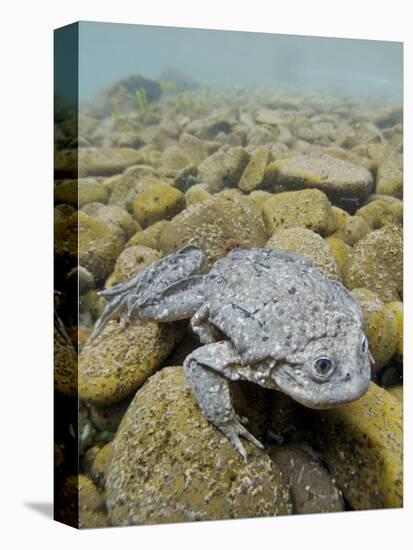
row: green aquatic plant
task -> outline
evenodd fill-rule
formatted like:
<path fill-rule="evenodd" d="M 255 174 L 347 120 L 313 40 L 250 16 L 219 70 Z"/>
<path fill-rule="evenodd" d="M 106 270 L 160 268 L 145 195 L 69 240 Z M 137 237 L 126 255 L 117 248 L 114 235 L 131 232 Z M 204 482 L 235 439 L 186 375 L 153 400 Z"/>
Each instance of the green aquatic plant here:
<path fill-rule="evenodd" d="M 183 91 L 177 94 L 175 102 L 176 110 L 181 113 L 189 116 L 196 117 L 205 116 L 211 111 L 213 103 L 212 98 L 211 87 L 208 85 L 204 85 L 200 93 L 191 93 L 187 91 Z"/>
<path fill-rule="evenodd" d="M 144 88 L 140 88 L 135 91 L 135 98 L 137 111 L 140 113 L 142 120 L 145 124 L 149 122 L 153 115 L 154 111 L 154 106 L 149 100 L 147 96 L 146 90 Z"/>
<path fill-rule="evenodd" d="M 174 92 L 177 90 L 177 86 L 175 82 L 171 81 L 161 81 L 160 85 L 163 92 Z"/>

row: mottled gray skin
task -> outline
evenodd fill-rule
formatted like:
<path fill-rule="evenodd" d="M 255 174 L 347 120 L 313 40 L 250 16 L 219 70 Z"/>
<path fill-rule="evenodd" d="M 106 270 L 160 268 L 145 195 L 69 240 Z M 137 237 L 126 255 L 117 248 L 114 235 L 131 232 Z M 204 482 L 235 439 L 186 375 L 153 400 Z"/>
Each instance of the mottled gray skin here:
<path fill-rule="evenodd" d="M 333 407 L 356 400 L 366 392 L 369 384 L 371 356 L 363 329 L 363 317 L 359 306 L 350 293 L 340 284 L 327 279 L 305 259 L 294 254 L 266 249 L 234 249 L 224 259 L 217 260 L 208 274 L 203 274 L 204 254 L 198 247 L 189 246 L 158 261 L 130 281 L 99 293 L 111 300 L 95 328 L 92 338 L 96 337 L 108 321 L 121 312 L 121 322 L 147 320 L 166 322 L 190 318 L 192 328 L 204 345 L 190 354 L 184 361 L 184 369 L 203 413 L 209 421 L 226 435 L 245 459 L 246 452 L 238 436 L 244 437 L 262 449 L 262 444 L 253 437 L 241 423 L 232 406 L 228 380 L 244 380 L 281 391 L 307 407 L 319 409 Z"/>

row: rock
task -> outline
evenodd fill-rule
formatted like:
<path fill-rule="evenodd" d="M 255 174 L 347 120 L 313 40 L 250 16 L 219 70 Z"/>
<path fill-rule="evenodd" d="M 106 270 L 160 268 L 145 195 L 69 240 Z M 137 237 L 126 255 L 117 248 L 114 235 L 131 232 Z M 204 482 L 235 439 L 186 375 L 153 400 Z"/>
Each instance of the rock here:
<path fill-rule="evenodd" d="M 263 184 L 266 167 L 269 161 L 270 157 L 269 149 L 264 147 L 257 150 L 252 156 L 249 162 L 243 172 L 239 184 L 239 188 L 245 192 L 251 192 L 258 188 Z"/>
<path fill-rule="evenodd" d="M 137 230 L 141 229 L 139 225 L 125 209 L 116 205 L 104 205 L 100 203 L 89 203 L 82 208 L 82 211 L 95 219 L 102 220 L 108 226 L 118 230 L 121 238 L 124 241 L 130 238 Z"/>
<path fill-rule="evenodd" d="M 359 216 L 353 216 L 347 215 L 341 222 L 338 228 L 331 236 L 341 239 L 346 243 L 351 246 L 352 246 L 362 238 L 369 233 L 371 229 L 370 226 L 364 218 Z"/>
<path fill-rule="evenodd" d="M 263 203 L 262 207 L 263 217 L 267 227 L 268 233 L 271 235 L 278 230 L 294 227 L 301 227 L 309 229 L 318 233 L 324 236 L 329 234 L 335 229 L 337 224 L 335 216 L 333 214 L 331 204 L 326 195 L 322 192 L 316 189 L 309 189 L 307 190 L 293 191 L 275 194 L 273 197 Z"/>
<path fill-rule="evenodd" d="M 64 180 L 56 184 L 54 190 L 54 197 L 55 203 L 63 203 L 72 205 L 76 208 L 80 208 L 88 203 L 93 202 L 107 203 L 109 198 L 109 192 L 102 182 L 92 178 L 80 178 L 77 180 Z"/>
<path fill-rule="evenodd" d="M 146 227 L 161 220 L 170 219 L 181 210 L 185 205 L 184 194 L 176 188 L 161 182 L 151 184 L 145 191 L 136 196 L 133 205 L 133 210 L 136 218 L 142 227 Z"/>
<path fill-rule="evenodd" d="M 59 204 L 54 209 L 54 223 L 55 238 L 56 240 L 59 234 L 59 231 L 64 224 L 70 216 L 76 212 L 76 208 L 67 204 Z"/>
<path fill-rule="evenodd" d="M 180 147 L 175 145 L 167 147 L 162 153 L 160 159 L 160 166 L 161 170 L 164 175 L 168 175 L 175 176 L 181 171 L 191 164 L 191 160 L 189 156 Z"/>
<path fill-rule="evenodd" d="M 215 196 L 221 198 L 221 199 L 236 200 L 243 196 L 243 193 L 237 188 L 227 188 L 215 194 Z"/>
<path fill-rule="evenodd" d="M 78 390 L 80 398 L 88 402 L 99 405 L 111 405 L 125 398 L 139 388 L 161 365 L 163 360 L 167 357 L 181 337 L 183 328 L 182 323 L 168 323 L 158 324 L 150 322 L 140 325 L 133 324 L 121 330 L 116 321 L 110 321 L 96 340 L 84 347 L 79 358 L 78 375 Z"/>
<path fill-rule="evenodd" d="M 96 486 L 90 478 L 83 474 L 78 475 L 78 490 L 79 508 L 80 522 L 83 524 L 82 527 L 93 527 L 96 525 L 89 525 L 90 521 L 89 513 L 99 512 L 99 513 L 103 514 L 104 508 L 104 495 Z M 105 514 L 106 521 L 103 526 L 107 526 L 107 518 Z M 87 519 L 88 525 L 85 525 L 85 519 Z M 98 521 L 98 527 L 101 521 Z M 86 514 L 86 518 L 82 517 Z"/>
<path fill-rule="evenodd" d="M 385 195 L 389 195 L 399 199 L 403 199 L 403 164 L 401 156 L 399 157 L 393 156 L 380 163 L 377 171 L 376 188 L 376 193 Z"/>
<path fill-rule="evenodd" d="M 160 181 L 153 177 L 154 175 L 154 171 L 152 167 L 144 165 L 140 165 L 136 166 L 133 166 L 126 170 L 121 176 L 117 176 L 115 181 L 113 181 L 109 204 L 114 204 L 122 207 L 132 214 L 133 211 L 133 203 L 137 194 L 145 190 L 150 184 Z"/>
<path fill-rule="evenodd" d="M 321 463 L 300 447 L 294 446 L 285 446 L 271 445 L 268 452 L 270 456 L 280 468 L 284 475 L 290 488 L 293 502 L 293 513 L 298 514 L 323 513 L 344 511 L 345 507 L 343 497 L 341 492 L 336 485 L 335 481 L 329 473 L 321 464 Z"/>
<path fill-rule="evenodd" d="M 263 190 L 256 190 L 258 191 L 253 191 L 248 195 L 248 199 L 252 201 L 259 209 L 265 201 L 273 197 L 273 194 Z"/>
<path fill-rule="evenodd" d="M 293 252 L 298 255 L 305 257 L 328 278 L 336 281 L 340 281 L 340 270 L 331 249 L 321 236 L 314 232 L 301 227 L 292 227 L 294 228 L 282 229 L 276 232 L 269 240 L 265 246 L 273 250 L 284 250 Z"/>
<path fill-rule="evenodd" d="M 400 226 L 390 225 L 371 232 L 365 237 L 356 243 L 349 257 L 343 275 L 344 284 L 350 289 L 365 287 L 374 292 L 385 302 L 398 301 L 402 298 L 403 272 L 403 257 L 402 232 Z"/>
<path fill-rule="evenodd" d="M 274 187 L 280 187 L 286 190 L 291 190 L 303 188 L 316 188 L 326 193 L 332 202 L 339 204 L 345 203 L 356 204 L 364 202 L 373 187 L 373 179 L 371 173 L 363 167 L 344 160 L 323 154 L 303 154 L 282 160 L 278 160 L 267 165 L 265 178 L 266 183 Z"/>
<path fill-rule="evenodd" d="M 93 176 L 108 176 L 121 173 L 130 166 L 137 164 L 141 161 L 142 153 L 132 148 L 120 147 L 118 148 L 80 148 L 78 159 L 80 177 Z"/>
<path fill-rule="evenodd" d="M 78 286 L 79 292 L 80 295 L 84 294 L 89 291 L 95 288 L 95 281 L 93 275 L 85 267 L 79 266 L 72 269 L 67 275 L 68 285 Z"/>
<path fill-rule="evenodd" d="M 97 286 L 111 273 L 117 257 L 123 249 L 124 241 L 120 239 L 118 231 L 101 220 L 88 216 L 84 211 L 80 211 L 70 217 L 67 223 L 68 226 L 74 226 L 74 232 L 68 234 L 68 238 L 74 240 L 69 247 L 72 248 L 71 252 L 76 258 L 78 250 L 79 264 L 87 269 L 93 274 Z M 78 230 L 78 243 L 77 240 L 77 228 Z"/>
<path fill-rule="evenodd" d="M 94 482 L 98 487 L 104 490 L 109 466 L 112 455 L 112 443 L 108 443 L 101 448 L 100 448 L 96 455 L 92 465 L 91 471 L 91 475 Z"/>
<path fill-rule="evenodd" d="M 158 249 L 159 247 L 159 241 L 160 235 L 164 226 L 168 224 L 168 221 L 162 220 L 153 224 L 144 230 L 139 231 L 132 236 L 126 245 L 127 247 L 141 245 L 149 248 Z"/>
<path fill-rule="evenodd" d="M 259 109 L 255 115 L 255 121 L 260 124 L 265 124 L 272 125 L 276 126 L 285 122 L 285 117 L 278 111 L 273 110 L 269 109 Z"/>
<path fill-rule="evenodd" d="M 403 506 L 403 463 L 402 458 L 403 444 L 401 403 L 386 391 L 372 382 L 368 391 L 361 399 L 338 408 L 312 413 L 313 434 L 316 438 L 324 460 L 350 506 L 356 510 L 387 508 L 399 508 Z"/>
<path fill-rule="evenodd" d="M 398 336 L 398 342 L 396 352 L 400 357 L 403 357 L 403 331 L 404 325 L 403 306 L 403 302 L 396 301 L 385 304 L 385 311 L 393 314 L 396 320 Z"/>
<path fill-rule="evenodd" d="M 291 513 L 291 504 L 287 488 L 278 468 L 264 453 L 246 441 L 248 460 L 244 462 L 228 439 L 210 424 L 201 413 L 181 367 L 168 367 L 153 376 L 136 395 L 122 423 L 113 443 L 113 454 L 106 485 L 107 503 L 112 525 L 153 524 L 200 520 L 271 516 Z"/>
<path fill-rule="evenodd" d="M 369 346 L 375 362 L 372 366 L 372 372 L 375 373 L 388 363 L 395 353 L 398 347 L 400 336 L 399 329 L 396 317 L 391 309 L 387 308 L 376 294 L 366 289 L 361 288 L 352 290 L 353 295 L 359 303 L 362 309 L 365 325 L 365 332 L 369 340 Z"/>
<path fill-rule="evenodd" d="M 54 327 L 54 389 L 64 395 L 75 397 L 77 394 L 77 354 L 72 344 Z"/>
<path fill-rule="evenodd" d="M 400 401 L 403 406 L 403 386 L 399 385 L 401 386 L 394 386 L 387 388 L 387 391 L 394 397 Z"/>
<path fill-rule="evenodd" d="M 272 131 L 271 131 L 266 128 L 258 126 L 255 126 L 248 131 L 247 138 L 248 146 L 252 146 L 255 148 L 265 144 L 269 145 L 270 142 L 274 139 L 274 135 Z"/>
<path fill-rule="evenodd" d="M 182 133 L 179 139 L 179 144 L 182 149 L 195 165 L 200 164 L 208 155 L 208 150 L 207 146 L 204 141 L 188 133 Z"/>
<path fill-rule="evenodd" d="M 228 240 L 248 241 L 252 247 L 263 247 L 267 239 L 267 236 L 260 211 L 249 201 L 241 198 L 233 200 L 224 199 L 219 197 L 214 197 L 209 200 L 193 205 L 179 214 L 162 230 L 160 238 L 160 248 L 164 255 L 168 254 L 190 244 L 199 246 L 205 251 L 208 269 L 213 262 L 227 253 Z"/>
<path fill-rule="evenodd" d="M 113 272 L 107 281 L 105 287 L 109 288 L 119 283 L 126 282 L 134 277 L 150 265 L 161 258 L 161 254 L 157 250 L 139 245 L 127 247 L 117 259 Z"/>
<path fill-rule="evenodd" d="M 249 155 L 242 147 L 234 147 L 227 151 L 218 151 L 205 159 L 198 167 L 198 175 L 201 182 L 208 184 L 210 191 L 214 193 L 219 191 L 226 187 L 236 187 L 246 166 L 249 161 Z"/>
<path fill-rule="evenodd" d="M 358 210 L 357 210 L 356 215 L 365 219 L 372 229 L 379 229 L 386 225 L 403 224 L 403 202 L 395 198 L 387 197 L 392 200 L 388 200 L 381 198 L 373 200 Z"/>
<path fill-rule="evenodd" d="M 351 252 L 351 247 L 341 239 L 337 237 L 333 235 L 329 236 L 324 239 L 330 248 L 333 254 L 341 274 L 342 274 L 346 264 L 349 256 Z"/>
<path fill-rule="evenodd" d="M 188 189 L 185 194 L 186 207 L 188 207 L 194 204 L 206 201 L 212 197 L 208 190 L 209 189 L 207 184 L 196 184 Z"/>
<path fill-rule="evenodd" d="M 390 107 L 382 110 L 382 111 L 376 118 L 374 122 L 380 128 L 388 128 L 393 126 L 397 124 L 403 123 L 403 109 L 400 105 L 400 107 Z"/>

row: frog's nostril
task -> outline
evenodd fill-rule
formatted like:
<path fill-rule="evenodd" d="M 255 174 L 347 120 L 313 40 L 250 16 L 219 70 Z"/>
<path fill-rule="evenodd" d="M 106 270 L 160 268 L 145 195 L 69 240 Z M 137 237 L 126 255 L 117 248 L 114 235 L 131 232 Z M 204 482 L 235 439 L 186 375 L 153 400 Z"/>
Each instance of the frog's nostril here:
<path fill-rule="evenodd" d="M 347 372 L 345 376 L 345 377 L 347 380 L 350 379 L 351 376 L 349 372 Z"/>

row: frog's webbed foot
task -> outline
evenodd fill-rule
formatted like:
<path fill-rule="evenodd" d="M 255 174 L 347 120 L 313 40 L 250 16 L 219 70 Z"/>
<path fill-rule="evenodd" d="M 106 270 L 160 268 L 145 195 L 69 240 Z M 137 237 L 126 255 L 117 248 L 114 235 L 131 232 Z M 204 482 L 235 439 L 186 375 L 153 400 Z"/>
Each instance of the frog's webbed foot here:
<path fill-rule="evenodd" d="M 241 423 L 231 404 L 231 397 L 227 378 L 234 380 L 240 379 L 235 370 L 231 369 L 231 365 L 240 364 L 240 359 L 233 345 L 229 342 L 220 342 L 204 346 L 196 350 L 187 357 L 184 363 L 184 369 L 204 416 L 217 428 L 224 433 L 244 459 L 248 456 L 240 440 L 240 435 L 262 450 L 263 446 Z M 226 378 L 219 372 L 224 372 Z"/>

